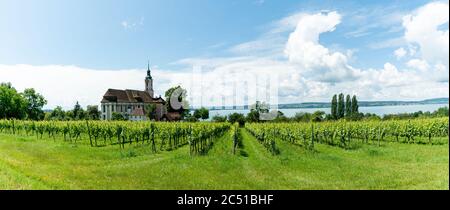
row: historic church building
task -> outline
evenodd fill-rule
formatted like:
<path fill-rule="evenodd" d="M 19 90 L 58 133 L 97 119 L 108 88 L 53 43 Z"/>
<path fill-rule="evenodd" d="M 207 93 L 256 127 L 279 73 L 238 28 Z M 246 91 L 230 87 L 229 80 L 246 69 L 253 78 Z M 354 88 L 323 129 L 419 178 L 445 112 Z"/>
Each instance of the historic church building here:
<path fill-rule="evenodd" d="M 147 75 L 145 79 L 145 91 L 135 90 L 128 90 L 108 89 L 104 95 L 101 104 L 101 120 L 112 120 L 112 114 L 115 113 L 121 114 L 127 119 L 133 121 L 140 121 L 149 120 L 147 116 L 146 109 L 148 105 L 154 104 L 156 108 L 155 113 L 155 117 L 157 121 L 165 120 L 167 112 L 165 105 L 165 100 L 160 97 L 154 98 L 153 81 L 149 65 L 148 66 Z"/>

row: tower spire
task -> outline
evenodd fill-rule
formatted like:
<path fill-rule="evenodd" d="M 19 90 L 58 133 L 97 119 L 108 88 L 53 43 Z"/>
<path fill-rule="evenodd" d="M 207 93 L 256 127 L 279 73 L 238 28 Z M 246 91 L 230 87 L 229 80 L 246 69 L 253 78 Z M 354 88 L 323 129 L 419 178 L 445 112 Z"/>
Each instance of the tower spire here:
<path fill-rule="evenodd" d="M 147 78 L 151 79 L 152 77 L 151 78 L 151 73 L 149 61 L 148 59 L 148 63 L 147 74 Z"/>
<path fill-rule="evenodd" d="M 145 90 L 149 93 L 152 98 L 154 94 L 153 89 L 153 80 L 151 74 L 150 66 L 150 62 L 148 61 L 147 75 L 145 79 Z"/>

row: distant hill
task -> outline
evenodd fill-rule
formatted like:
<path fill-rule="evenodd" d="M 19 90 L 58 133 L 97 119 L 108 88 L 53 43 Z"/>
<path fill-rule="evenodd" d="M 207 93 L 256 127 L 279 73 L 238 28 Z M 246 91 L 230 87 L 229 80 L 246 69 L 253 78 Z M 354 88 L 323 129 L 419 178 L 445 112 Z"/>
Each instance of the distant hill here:
<path fill-rule="evenodd" d="M 391 106 L 410 105 L 414 105 L 437 104 L 449 104 L 449 98 L 434 98 L 432 99 L 428 99 L 420 101 L 358 101 L 359 107 L 364 107 L 385 106 Z M 288 109 L 309 108 L 330 108 L 332 103 L 326 102 L 306 102 L 304 103 L 281 104 L 277 105 L 279 109 Z M 240 110 L 247 109 L 247 106 L 237 106 L 235 107 L 227 106 L 225 107 L 220 107 L 208 108 L 211 110 L 234 110 L 232 109 Z"/>
<path fill-rule="evenodd" d="M 358 104 L 361 107 L 386 106 L 391 106 L 410 105 L 414 105 L 435 104 L 448 104 L 449 102 L 449 98 L 433 98 L 435 99 L 430 99 L 419 101 L 359 101 Z M 281 109 L 298 108 L 329 108 L 331 107 L 331 103 L 297 103 L 293 104 L 279 104 L 279 108 Z"/>

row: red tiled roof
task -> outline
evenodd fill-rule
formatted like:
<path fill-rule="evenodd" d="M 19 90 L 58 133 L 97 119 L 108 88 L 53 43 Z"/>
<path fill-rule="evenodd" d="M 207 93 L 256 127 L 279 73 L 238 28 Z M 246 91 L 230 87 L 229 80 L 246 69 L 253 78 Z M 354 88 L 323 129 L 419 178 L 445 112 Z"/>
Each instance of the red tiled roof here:
<path fill-rule="evenodd" d="M 125 103 L 165 103 L 164 99 L 160 97 L 156 98 L 151 97 L 149 93 L 145 91 L 133 90 L 128 90 L 108 89 L 106 93 L 105 93 L 101 102 L 104 103 L 112 102 Z"/>

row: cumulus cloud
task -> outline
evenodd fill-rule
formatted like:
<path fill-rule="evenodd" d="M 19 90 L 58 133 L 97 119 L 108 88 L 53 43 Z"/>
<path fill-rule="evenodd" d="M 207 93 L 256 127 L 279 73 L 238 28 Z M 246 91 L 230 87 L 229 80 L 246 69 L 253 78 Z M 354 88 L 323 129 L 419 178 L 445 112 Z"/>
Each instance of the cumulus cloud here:
<path fill-rule="evenodd" d="M 448 28 L 449 16 L 449 7 L 448 2 L 432 2 L 418 9 L 411 14 L 407 15 L 403 18 L 403 25 L 405 29 L 405 33 L 404 37 L 407 42 L 417 45 L 419 48 L 420 57 L 430 63 L 436 64 L 440 63 L 448 68 L 449 48 L 449 32 Z M 447 29 L 440 29 L 441 26 L 447 24 Z"/>
<path fill-rule="evenodd" d="M 285 48 L 285 53 L 291 63 L 297 64 L 306 76 L 315 77 L 320 81 L 331 82 L 338 82 L 355 79 L 355 69 L 348 65 L 347 56 L 339 52 L 332 52 L 327 48 L 319 43 L 319 35 L 326 32 L 332 32 L 341 21 L 341 16 L 336 12 L 331 12 L 327 13 L 320 13 L 304 16 L 300 19 L 294 32 L 290 34 L 290 35 Z"/>
<path fill-rule="evenodd" d="M 401 59 L 403 57 L 407 54 L 407 51 L 402 47 L 394 51 L 394 55 L 398 58 L 396 59 Z"/>
<path fill-rule="evenodd" d="M 428 70 L 429 70 L 429 66 L 428 62 L 424 61 L 426 60 L 416 59 L 412 59 L 407 62 L 407 66 L 413 69 L 416 69 L 421 71 L 424 72 Z"/>

